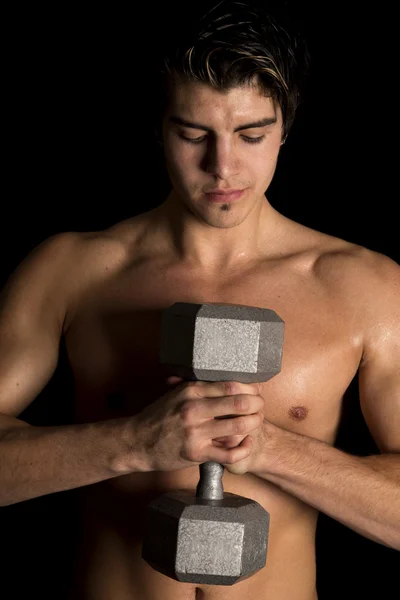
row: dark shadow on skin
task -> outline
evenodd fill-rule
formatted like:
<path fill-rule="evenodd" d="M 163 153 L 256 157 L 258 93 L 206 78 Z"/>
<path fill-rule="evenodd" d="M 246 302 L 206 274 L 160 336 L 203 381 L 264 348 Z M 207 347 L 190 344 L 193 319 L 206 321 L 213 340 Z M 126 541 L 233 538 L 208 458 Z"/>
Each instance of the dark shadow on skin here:
<path fill-rule="evenodd" d="M 41 598 L 54 600 L 54 590 L 57 590 L 57 600 L 66 600 L 69 583 L 71 579 L 75 552 L 79 544 L 80 527 L 79 490 L 72 490 L 45 496 L 0 509 L 0 525 L 2 534 L 3 558 L 3 589 L 13 589 L 14 597 L 25 597 L 29 590 L 41 590 Z M 357 598 L 371 598 L 371 588 L 380 585 L 379 597 L 388 599 L 396 588 L 395 574 L 398 570 L 399 553 L 367 539 L 324 514 L 319 515 L 316 539 L 317 563 L 317 586 L 320 600 L 353 600 Z M 32 404 L 19 417 L 33 425 L 44 425 L 67 424 L 73 422 L 73 378 L 65 347 L 62 340 L 58 365 L 52 380 Z M 344 397 L 341 422 L 335 446 L 343 451 L 360 456 L 375 454 L 378 450 L 366 425 L 361 410 L 358 395 L 358 383 L 355 377 Z M 124 494 L 114 489 L 108 489 L 110 504 L 131 502 Z M 138 530 L 127 532 L 127 522 L 121 519 L 116 525 L 125 534 L 137 538 Z M 156 484 L 151 493 L 141 498 L 142 508 L 159 493 Z M 121 315 L 121 320 L 117 317 L 109 317 L 114 324 L 126 322 L 126 315 Z M 141 319 L 150 319 L 144 310 Z M 118 514 L 112 517 L 118 521 Z M 148 333 L 153 328 L 149 324 Z"/>
<path fill-rule="evenodd" d="M 320 512 L 317 528 L 316 540 L 317 562 L 317 584 L 319 600 L 354 600 L 354 598 L 390 598 L 397 586 L 394 574 L 398 571 L 400 554 L 394 550 L 365 538 L 347 527 Z M 380 453 L 367 427 L 360 407 L 358 381 L 356 376 L 344 395 L 341 421 L 335 445 L 338 449 L 353 455 L 366 456 Z M 371 590 L 379 588 L 378 596 Z"/>
<path fill-rule="evenodd" d="M 67 600 L 67 591 L 72 574 L 74 549 L 77 544 L 80 526 L 77 495 L 75 489 L 59 493 L 51 494 L 0 508 L 0 528 L 2 540 L 2 590 L 12 590 L 12 598 L 26 598 L 36 591 L 42 600 Z M 73 418 L 73 380 L 64 343 L 61 342 L 59 361 L 54 375 L 46 387 L 35 400 L 18 418 L 37 426 L 63 425 L 71 423 Z"/>

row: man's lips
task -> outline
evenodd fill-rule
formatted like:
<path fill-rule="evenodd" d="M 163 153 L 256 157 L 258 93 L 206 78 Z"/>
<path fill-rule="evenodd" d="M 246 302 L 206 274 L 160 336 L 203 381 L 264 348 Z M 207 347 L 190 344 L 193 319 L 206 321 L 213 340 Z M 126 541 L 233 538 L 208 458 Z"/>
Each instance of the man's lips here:
<path fill-rule="evenodd" d="M 207 192 L 205 194 L 208 201 L 213 202 L 230 202 L 238 199 L 244 194 L 245 189 L 238 190 L 219 190 Z"/>
<path fill-rule="evenodd" d="M 222 194 L 220 195 L 235 193 L 240 192 L 245 190 L 241 189 L 218 189 L 214 189 L 206 192 L 204 193 L 217 194 Z"/>

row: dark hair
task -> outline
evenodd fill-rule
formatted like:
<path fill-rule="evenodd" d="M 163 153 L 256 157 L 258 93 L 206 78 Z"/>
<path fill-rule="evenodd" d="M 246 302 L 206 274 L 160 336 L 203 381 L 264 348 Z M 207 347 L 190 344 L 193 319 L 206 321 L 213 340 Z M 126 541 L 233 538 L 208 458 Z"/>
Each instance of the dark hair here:
<path fill-rule="evenodd" d="M 204 82 L 219 90 L 224 90 L 243 85 L 257 83 L 265 95 L 273 98 L 281 107 L 283 122 L 283 137 L 286 139 L 294 120 L 296 110 L 302 98 L 303 86 L 308 75 L 309 55 L 305 39 L 295 31 L 289 29 L 290 22 L 284 24 L 276 19 L 273 12 L 267 12 L 265 6 L 267 2 L 225 0 L 217 2 L 214 0 L 214 4 L 202 14 L 193 14 L 184 24 L 180 18 L 180 28 L 169 30 L 170 42 L 164 43 L 159 68 L 159 115 L 163 116 L 167 106 L 172 83 L 182 81 Z"/>

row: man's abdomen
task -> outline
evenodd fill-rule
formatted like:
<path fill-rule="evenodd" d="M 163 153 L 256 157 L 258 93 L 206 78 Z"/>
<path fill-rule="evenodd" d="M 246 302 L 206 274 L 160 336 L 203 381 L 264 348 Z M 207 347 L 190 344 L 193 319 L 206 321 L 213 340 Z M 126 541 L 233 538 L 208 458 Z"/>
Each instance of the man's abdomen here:
<path fill-rule="evenodd" d="M 82 511 L 82 538 L 79 546 L 72 598 L 76 600 L 292 600 L 316 600 L 315 535 L 317 512 L 273 485 L 250 475 L 236 476 L 224 473 L 224 487 L 226 491 L 254 498 L 270 513 L 270 528 L 266 566 L 253 576 L 232 586 L 197 585 L 178 582 L 155 571 L 142 559 L 141 554 L 146 505 L 159 493 L 184 487 L 192 488 L 198 474 L 198 469 L 187 469 L 179 473 L 170 474 L 170 486 L 165 473 L 157 486 L 157 473 L 133 474 L 81 489 Z"/>

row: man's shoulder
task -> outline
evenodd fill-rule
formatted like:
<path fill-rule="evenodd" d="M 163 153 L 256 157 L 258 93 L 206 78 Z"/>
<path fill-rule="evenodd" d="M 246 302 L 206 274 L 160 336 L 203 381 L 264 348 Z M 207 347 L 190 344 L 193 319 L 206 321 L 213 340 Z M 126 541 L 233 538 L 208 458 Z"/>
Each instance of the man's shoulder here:
<path fill-rule="evenodd" d="M 71 266 L 75 271 L 80 268 L 87 273 L 87 267 L 90 267 L 89 272 L 95 274 L 97 268 L 109 270 L 119 265 L 130 258 L 141 229 L 141 215 L 113 224 L 106 228 L 98 230 L 82 231 L 65 231 L 47 237 L 35 250 L 36 254 L 41 255 L 43 262 L 47 262 L 51 256 L 55 260 L 66 262 L 65 267 Z"/>
<path fill-rule="evenodd" d="M 321 282 L 327 285 L 330 291 L 345 296 L 355 302 L 365 300 L 371 307 L 384 296 L 388 294 L 399 293 L 400 279 L 400 269 L 398 264 L 387 255 L 352 242 L 347 241 L 337 237 L 316 232 L 316 238 L 314 272 Z"/>
<path fill-rule="evenodd" d="M 386 279 L 391 276 L 395 276 L 399 266 L 396 262 L 386 255 L 355 243 L 351 242 L 329 235 L 321 234 L 321 241 L 316 262 L 316 268 L 320 269 L 321 273 L 329 276 L 346 275 L 356 279 L 369 281 L 373 280 Z"/>
<path fill-rule="evenodd" d="M 325 233 L 290 220 L 285 220 L 287 245 L 287 255 L 294 258 L 299 269 L 312 275 L 322 286 L 326 286 L 330 293 L 344 293 L 346 297 L 353 292 L 367 294 L 375 288 L 375 293 L 398 286 L 400 270 L 398 264 L 388 256 L 384 254 L 339 237 Z"/>
<path fill-rule="evenodd" d="M 70 273 L 76 277 L 80 271 L 85 271 L 90 265 L 90 271 L 94 273 L 96 266 L 107 260 L 111 262 L 113 258 L 121 249 L 118 239 L 108 234 L 107 230 L 89 232 L 67 231 L 51 235 L 43 240 L 25 259 L 25 263 L 36 263 L 38 268 L 42 267 L 44 274 L 47 273 L 51 278 L 51 274 L 62 269 L 65 278 Z"/>
<path fill-rule="evenodd" d="M 60 298 L 66 309 L 65 327 L 67 328 L 82 300 L 86 294 L 109 279 L 122 270 L 134 260 L 136 243 L 140 230 L 140 220 L 134 218 L 126 221 L 122 221 L 104 229 L 91 231 L 67 231 L 54 234 L 43 240 L 26 259 L 25 263 L 33 263 L 32 273 L 40 274 L 40 281 L 56 295 Z"/>

